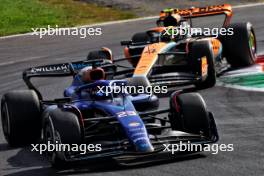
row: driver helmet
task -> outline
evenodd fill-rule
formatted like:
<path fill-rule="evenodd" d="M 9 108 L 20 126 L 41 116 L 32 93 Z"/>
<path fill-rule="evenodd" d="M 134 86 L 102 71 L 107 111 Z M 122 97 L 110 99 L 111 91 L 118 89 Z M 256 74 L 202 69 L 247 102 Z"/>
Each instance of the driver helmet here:
<path fill-rule="evenodd" d="M 102 80 L 105 79 L 105 72 L 102 68 L 98 67 L 99 68 L 93 68 L 90 66 L 83 68 L 79 73 L 80 76 L 83 83 L 90 83 L 98 80 Z"/>
<path fill-rule="evenodd" d="M 180 25 L 178 26 L 170 26 L 165 29 L 161 34 L 161 40 L 165 42 L 176 41 L 182 40 L 190 37 L 191 36 L 190 34 L 191 30 L 190 26 L 187 21 L 182 21 Z"/>
<path fill-rule="evenodd" d="M 167 15 L 164 19 L 163 21 L 164 27 L 173 26 L 177 26 L 179 25 L 181 20 L 181 16 L 179 14 L 175 13 L 173 13 L 173 9 L 169 10 L 167 10 Z"/>
<path fill-rule="evenodd" d="M 165 29 L 161 34 L 161 41 L 164 42 L 169 42 L 173 40 L 174 38 L 174 30 L 173 32 L 174 28 L 173 26 L 168 26 L 170 27 L 166 27 Z"/>

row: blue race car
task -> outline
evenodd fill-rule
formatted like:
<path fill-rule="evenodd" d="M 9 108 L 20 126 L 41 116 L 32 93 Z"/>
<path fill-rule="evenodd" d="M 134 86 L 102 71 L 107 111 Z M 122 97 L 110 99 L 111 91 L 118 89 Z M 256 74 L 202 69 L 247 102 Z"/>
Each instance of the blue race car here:
<path fill-rule="evenodd" d="M 132 85 L 140 83 L 148 84 L 148 80 L 144 77 L 140 78 L 132 78 L 128 80 L 106 80 L 114 69 L 112 65 L 108 63 L 103 65 L 101 61 L 82 61 L 76 62 L 52 65 L 41 66 L 28 69 L 24 71 L 23 76 L 25 82 L 30 90 L 19 90 L 9 92 L 3 95 L 1 103 L 1 113 L 3 129 L 4 134 L 7 141 L 11 146 L 19 146 L 36 142 L 41 140 L 46 144 L 66 144 L 70 146 L 77 145 L 92 145 L 96 147 L 82 154 L 79 150 L 61 151 L 47 151 L 47 154 L 53 166 L 58 167 L 70 162 L 85 160 L 95 160 L 103 158 L 116 158 L 120 157 L 129 159 L 165 153 L 165 147 L 171 149 L 168 144 L 189 143 L 194 143 L 203 145 L 213 143 L 218 140 L 218 135 L 215 122 L 212 113 L 208 111 L 202 97 L 197 93 L 174 92 L 170 98 L 170 107 L 167 109 L 158 109 L 158 99 L 155 95 L 146 93 L 132 94 L 125 92 L 115 92 L 114 89 L 119 88 L 125 85 Z M 50 100 L 44 100 L 41 94 L 31 82 L 29 78 L 36 77 L 48 77 L 51 76 L 73 76 L 73 82 L 64 92 L 64 97 L 60 99 Z M 100 91 L 102 87 L 110 88 L 111 92 Z"/>

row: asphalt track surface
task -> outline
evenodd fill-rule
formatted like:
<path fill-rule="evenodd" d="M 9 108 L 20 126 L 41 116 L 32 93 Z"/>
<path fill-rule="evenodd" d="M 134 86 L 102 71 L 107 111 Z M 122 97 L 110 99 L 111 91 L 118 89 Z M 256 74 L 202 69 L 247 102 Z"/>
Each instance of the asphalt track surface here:
<path fill-rule="evenodd" d="M 264 154 L 263 150 L 264 138 L 264 93 L 247 92 L 233 89 L 219 87 L 215 87 L 207 90 L 200 91 L 208 105 L 208 109 L 214 113 L 221 139 L 218 143 L 229 144 L 234 144 L 234 152 L 220 152 L 215 155 L 208 153 L 202 153 L 194 156 L 181 158 L 170 161 L 132 167 L 116 167 L 111 165 L 111 163 L 97 163 L 95 167 L 88 165 L 84 168 L 65 171 L 57 171 L 51 168 L 45 158 L 37 153 L 31 152 L 29 148 L 10 148 L 5 141 L 1 129 L 0 140 L 0 175 L 24 176 L 25 175 L 54 175 L 56 174 L 65 175 L 151 175 L 155 176 L 162 175 L 201 175 L 206 176 L 217 175 L 221 175 L 225 176 L 230 175 L 255 175 L 260 176 L 264 174 Z M 99 48 L 106 45 L 112 49 L 115 56 L 122 56 L 122 51 L 119 41 L 129 39 L 133 33 L 142 31 L 154 26 L 154 20 L 146 20 L 119 24 L 102 26 L 103 36 L 92 37 L 81 39 L 77 37 L 45 37 L 41 40 L 36 36 L 24 36 L 16 38 L 0 39 L 0 91 L 1 97 L 6 91 L 17 89 L 24 89 L 25 86 L 21 78 L 21 73 L 23 69 L 38 65 L 65 62 L 76 60 L 84 59 L 89 51 Z M 258 41 L 259 51 L 264 51 L 264 23 L 263 18 L 264 6 L 257 6 L 248 8 L 234 9 L 234 15 L 233 22 L 242 21 L 250 21 L 254 25 Z M 60 97 L 62 94 L 62 90 L 69 82 L 69 80 L 61 79 L 51 80 L 45 79 L 36 82 L 37 84 L 47 97 Z M 161 98 L 161 106 L 167 106 L 168 102 L 168 98 Z M 205 24 L 211 21 L 200 21 Z"/>

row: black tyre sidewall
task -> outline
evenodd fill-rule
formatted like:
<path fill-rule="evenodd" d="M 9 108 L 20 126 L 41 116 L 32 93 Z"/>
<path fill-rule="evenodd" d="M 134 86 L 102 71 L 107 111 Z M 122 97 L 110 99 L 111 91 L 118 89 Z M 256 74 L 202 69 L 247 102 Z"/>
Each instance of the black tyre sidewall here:
<path fill-rule="evenodd" d="M 250 33 L 252 32 L 256 42 L 256 38 L 254 30 L 251 23 L 247 22 L 248 23 L 237 23 L 231 24 L 226 28 L 233 28 L 234 35 L 226 36 L 221 36 L 220 39 L 223 43 L 223 47 L 224 55 L 229 63 L 233 68 L 250 66 L 251 65 L 255 63 L 256 56 L 256 52 L 252 54 L 252 51 L 249 45 L 249 41 Z M 255 48 L 255 51 L 257 51 L 257 48 Z"/>
<path fill-rule="evenodd" d="M 6 139 L 11 146 L 18 146 L 33 143 L 40 139 L 41 131 L 41 109 L 39 100 L 36 93 L 30 90 L 22 90 L 20 91 L 14 91 L 7 93 L 2 97 L 1 104 L 1 109 L 2 115 L 8 117 L 3 112 L 7 110 L 9 120 L 9 133 L 4 135 Z M 2 122 L 4 118 L 2 117 Z"/>
<path fill-rule="evenodd" d="M 73 112 L 68 111 L 58 108 L 53 110 L 49 113 L 49 117 L 51 118 L 54 128 L 55 131 L 59 133 L 60 137 L 61 143 L 66 144 L 77 144 L 81 143 L 81 139 L 82 135 L 80 126 L 78 118 Z"/>
<path fill-rule="evenodd" d="M 198 89 L 204 89 L 209 88 L 214 86 L 216 82 L 216 81 L 215 60 L 211 44 L 210 40 L 202 40 L 200 41 L 192 42 L 190 52 L 189 59 L 192 59 L 189 62 L 192 68 L 192 70 L 196 70 L 200 75 L 201 73 L 201 62 L 198 62 L 198 59 L 200 59 L 206 55 L 208 67 L 208 71 L 206 79 L 199 82 L 200 83 L 195 84 Z"/>
<path fill-rule="evenodd" d="M 209 114 L 207 110 L 206 105 L 202 97 L 197 93 L 185 93 L 177 95 L 175 93 L 174 96 L 176 96 L 176 100 L 179 107 L 179 112 L 175 112 L 176 116 L 170 117 L 175 119 L 170 123 L 180 123 L 178 124 L 173 124 L 171 125 L 177 128 L 172 130 L 180 130 L 191 133 L 198 134 L 202 134 L 207 137 L 210 137 L 211 134 L 210 129 L 210 123 Z M 172 101 L 171 107 L 171 111 L 175 111 L 175 102 Z M 174 98 L 175 100 L 175 97 L 171 97 Z"/>
<path fill-rule="evenodd" d="M 59 108 L 58 108 L 51 111 L 44 121 L 44 126 L 43 130 L 44 136 L 44 141 L 47 145 L 48 140 L 46 139 L 47 129 L 51 136 L 51 138 L 50 143 L 55 144 L 55 143 L 60 144 L 81 144 L 82 140 L 82 136 L 78 118 L 75 114 L 69 111 L 65 111 Z M 47 156 L 53 167 L 58 169 L 62 168 L 67 167 L 67 163 L 63 157 L 62 158 L 63 155 L 58 151 L 55 151 L 51 152 L 47 152 Z M 55 141 L 58 140 L 59 138 L 59 141 Z"/>
<path fill-rule="evenodd" d="M 178 97 L 177 99 L 177 97 L 179 93 L 176 91 L 172 93 L 170 99 L 170 111 L 168 116 L 169 118 L 172 130 L 178 130 L 182 131 L 183 130 L 183 126 L 182 117 L 179 111 Z"/>

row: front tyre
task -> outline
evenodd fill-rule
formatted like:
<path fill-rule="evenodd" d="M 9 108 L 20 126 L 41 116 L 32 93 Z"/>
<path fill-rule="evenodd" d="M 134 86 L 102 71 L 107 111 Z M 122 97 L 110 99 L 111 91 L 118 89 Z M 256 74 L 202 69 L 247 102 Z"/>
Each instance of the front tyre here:
<path fill-rule="evenodd" d="M 204 89 L 209 88 L 214 86 L 216 82 L 216 81 L 215 60 L 211 44 L 212 43 L 208 40 L 200 40 L 202 41 L 197 41 L 192 43 L 190 49 L 190 51 L 189 62 L 193 70 L 197 70 L 197 73 L 203 77 L 204 76 L 203 74 L 207 75 L 205 76 L 207 77 L 194 85 L 199 89 Z M 204 65 L 207 66 L 206 71 L 207 69 L 207 73 L 203 73 L 203 69 Z M 202 61 L 203 63 L 205 58 L 205 64 L 202 63 Z M 200 59 L 200 62 L 197 60 Z"/>
<path fill-rule="evenodd" d="M 172 94 L 170 101 L 170 112 L 169 117 L 171 125 L 172 130 L 177 130 L 201 135 L 207 137 L 211 137 L 210 122 L 209 112 L 207 110 L 206 105 L 203 99 L 200 94 L 196 93 L 189 93 L 177 94 L 177 92 L 176 92 Z"/>
<path fill-rule="evenodd" d="M 80 127 L 78 118 L 74 113 L 57 108 L 57 109 L 52 110 L 47 118 L 45 118 L 44 123 L 43 134 L 44 138 L 43 140 L 45 144 L 48 144 L 48 142 L 52 144 L 64 144 L 68 145 L 75 144 L 81 144 L 82 140 L 82 136 L 81 129 Z M 47 156 L 49 160 L 54 168 L 63 168 L 68 165 L 65 159 L 65 153 L 67 153 L 67 150 L 66 152 L 62 151 L 47 151 Z"/>

